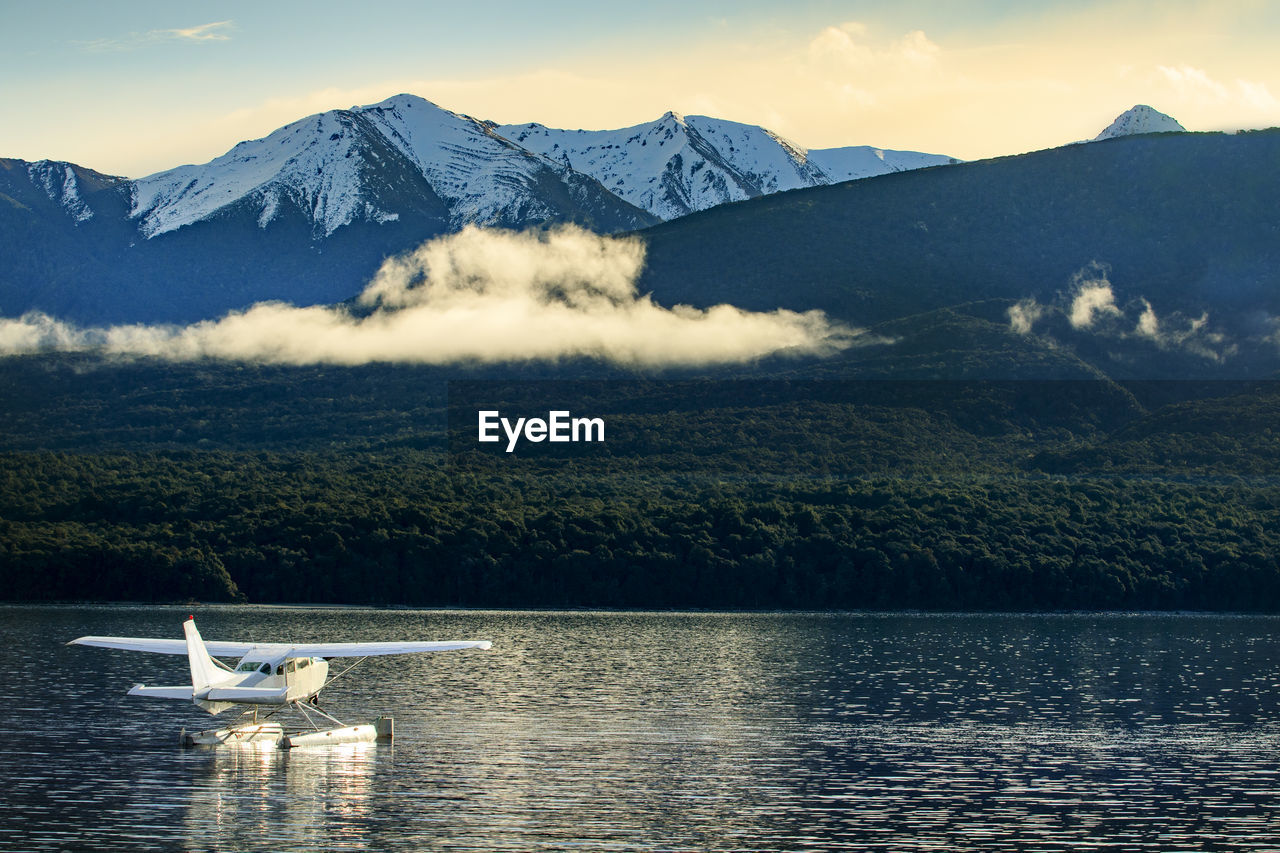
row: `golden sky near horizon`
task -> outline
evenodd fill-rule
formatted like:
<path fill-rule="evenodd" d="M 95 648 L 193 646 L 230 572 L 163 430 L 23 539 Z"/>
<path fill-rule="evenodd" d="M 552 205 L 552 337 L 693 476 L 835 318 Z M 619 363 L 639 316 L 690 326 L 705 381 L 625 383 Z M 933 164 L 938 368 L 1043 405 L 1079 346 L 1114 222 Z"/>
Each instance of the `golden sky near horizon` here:
<path fill-rule="evenodd" d="M 391 30 L 388 16 L 323 22 L 310 5 L 273 4 L 270 13 L 232 2 L 216 19 L 142 3 L 127 22 L 85 7 L 76 27 L 50 28 L 38 12 L 20 13 L 0 43 L 8 49 L 0 102 L 10 120 L 0 124 L 0 156 L 70 160 L 104 172 L 134 176 L 215 157 L 235 145 L 314 112 L 376 102 L 401 91 L 419 95 L 453 111 L 503 123 L 535 121 L 555 127 L 612 128 L 652 121 L 668 109 L 763 125 L 810 149 L 865 144 L 976 159 L 1049 147 L 1094 136 L 1123 110 L 1142 102 L 1174 117 L 1191 131 L 1280 125 L 1280 64 L 1272 59 L 1280 22 L 1280 5 L 1253 0 L 1011 4 L 998 1 L 949 4 L 945 13 L 928 4 L 801 2 L 783 18 L 764 3 L 669 3 L 664 0 L 617 22 L 571 2 L 545 7 L 537 18 L 520 19 L 516 6 L 489 21 L 426 15 L 434 4 L 401 5 L 404 27 Z M 688 20 L 679 28 L 658 17 L 688 8 Z M 312 9 L 301 25 L 283 13 Z"/>

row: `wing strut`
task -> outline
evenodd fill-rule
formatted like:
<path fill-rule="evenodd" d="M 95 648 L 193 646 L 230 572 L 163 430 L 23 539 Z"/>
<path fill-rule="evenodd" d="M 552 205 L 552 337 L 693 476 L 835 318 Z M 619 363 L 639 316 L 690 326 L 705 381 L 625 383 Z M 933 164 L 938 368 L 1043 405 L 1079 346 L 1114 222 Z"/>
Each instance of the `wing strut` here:
<path fill-rule="evenodd" d="M 365 661 L 368 657 L 361 657 L 338 673 L 328 678 L 324 683 L 320 689 L 323 690 L 336 680 L 346 674 Z M 317 691 L 317 695 L 321 691 Z"/>

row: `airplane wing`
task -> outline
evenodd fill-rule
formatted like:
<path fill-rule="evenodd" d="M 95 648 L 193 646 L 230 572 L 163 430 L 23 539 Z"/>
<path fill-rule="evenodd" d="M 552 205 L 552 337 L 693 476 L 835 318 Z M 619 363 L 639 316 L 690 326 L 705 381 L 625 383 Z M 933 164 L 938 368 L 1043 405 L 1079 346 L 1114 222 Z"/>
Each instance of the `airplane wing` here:
<path fill-rule="evenodd" d="M 286 656 L 291 658 L 306 657 L 359 657 L 448 651 L 468 649 L 478 649 L 487 650 L 492 646 L 490 641 L 424 641 L 420 642 L 370 642 L 302 644 L 289 646 Z"/>
<path fill-rule="evenodd" d="M 272 688 L 234 687 L 212 687 L 198 693 L 190 686 L 146 686 L 138 683 L 128 691 L 128 695 L 156 698 L 191 700 L 195 698 L 218 702 L 230 702 L 240 704 L 284 704 L 287 700 L 288 687 Z"/>
<path fill-rule="evenodd" d="M 242 657 L 252 651 L 262 655 L 264 659 L 275 659 L 279 656 L 294 658 L 307 657 L 357 657 L 490 648 L 490 641 L 432 641 L 410 642 L 322 643 L 292 645 L 284 644 L 214 641 L 204 641 L 208 652 L 213 656 Z M 137 638 L 125 637 L 85 636 L 67 643 L 106 648 L 180 655 L 189 653 L 185 639 Z"/>
<path fill-rule="evenodd" d="M 199 697 L 211 701 L 220 701 L 244 704 L 284 704 L 287 700 L 288 688 L 220 687 L 214 686 Z"/>
<path fill-rule="evenodd" d="M 193 697 L 193 689 L 190 685 L 184 686 L 148 686 L 137 684 L 129 690 L 127 695 L 171 699 L 184 699 L 190 701 Z"/>
<path fill-rule="evenodd" d="M 186 639 L 134 638 L 130 637 L 86 636 L 70 641 L 67 645 L 76 644 L 104 648 L 181 655 L 188 655 Z M 241 642 L 212 641 L 204 643 L 209 653 L 216 656 L 241 657 L 260 644 Z"/>

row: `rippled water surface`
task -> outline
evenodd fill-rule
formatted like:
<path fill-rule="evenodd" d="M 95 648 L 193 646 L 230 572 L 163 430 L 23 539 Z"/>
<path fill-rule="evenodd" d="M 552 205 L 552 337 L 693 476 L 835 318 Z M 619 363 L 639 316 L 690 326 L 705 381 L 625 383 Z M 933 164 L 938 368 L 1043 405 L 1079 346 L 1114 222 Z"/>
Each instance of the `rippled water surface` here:
<path fill-rule="evenodd" d="M 178 730 L 216 722 L 189 704 L 125 697 L 133 682 L 180 683 L 188 678 L 185 658 L 64 646 L 84 633 L 180 637 L 185 611 L 161 608 L 0 608 L 0 850 L 769 850 L 1280 850 L 1280 619 L 1175 615 L 767 615 L 372 611 L 205 607 L 195 612 L 205 638 L 263 640 L 491 639 L 494 650 L 368 660 L 332 689 L 325 707 L 355 722 L 386 712 L 396 719 L 395 743 L 308 750 L 182 750 Z"/>

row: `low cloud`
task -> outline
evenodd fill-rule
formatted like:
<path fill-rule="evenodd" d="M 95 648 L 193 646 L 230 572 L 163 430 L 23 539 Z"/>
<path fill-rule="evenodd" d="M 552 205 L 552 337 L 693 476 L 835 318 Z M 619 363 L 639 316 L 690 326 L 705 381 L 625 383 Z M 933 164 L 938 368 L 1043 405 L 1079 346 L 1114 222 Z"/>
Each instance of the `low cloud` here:
<path fill-rule="evenodd" d="M 357 300 L 356 308 L 261 303 L 222 318 L 183 326 L 122 325 L 104 328 L 79 328 L 37 313 L 0 321 L 0 354 L 52 351 L 94 351 L 106 354 L 187 360 L 210 358 L 287 364 L 396 362 L 430 364 L 547 361 L 584 357 L 643 368 L 743 363 L 774 355 L 827 356 L 870 339 L 816 311 L 749 312 L 727 304 L 699 310 L 688 306 L 662 307 L 636 290 L 644 259 L 644 244 L 637 238 L 602 237 L 572 226 L 541 232 L 515 232 L 469 227 L 456 234 L 434 239 L 407 255 L 387 261 Z"/>
<path fill-rule="evenodd" d="M 1158 340 L 1160 335 L 1160 324 L 1157 316 L 1153 308 L 1149 302 L 1143 299 L 1144 310 L 1139 318 L 1137 326 L 1134 331 L 1139 336 Z"/>
<path fill-rule="evenodd" d="M 1115 305 L 1114 294 L 1109 283 L 1104 280 L 1084 283 L 1077 290 L 1071 302 L 1068 314 L 1071 326 L 1076 329 L 1089 329 L 1100 318 L 1121 316 L 1122 311 Z"/>
<path fill-rule="evenodd" d="M 1137 337 L 1148 339 L 1162 350 L 1182 349 L 1213 361 L 1221 361 L 1238 351 L 1238 346 L 1230 342 L 1225 334 L 1209 329 L 1209 313 L 1204 311 L 1199 317 L 1189 318 L 1177 313 L 1162 321 L 1146 299 L 1138 299 L 1143 308 L 1132 334 Z"/>
<path fill-rule="evenodd" d="M 1008 314 L 1012 330 L 1019 334 L 1030 334 L 1035 324 L 1043 315 L 1047 309 L 1041 305 L 1033 298 L 1028 298 L 1020 301 L 1008 309 Z"/>
<path fill-rule="evenodd" d="M 1021 300 L 1007 310 L 1011 330 L 1019 334 L 1034 334 L 1037 325 L 1054 317 L 1065 318 L 1071 329 L 1113 339 L 1142 339 L 1163 350 L 1182 350 L 1214 362 L 1222 362 L 1238 351 L 1238 346 L 1230 341 L 1226 335 L 1210 328 L 1208 311 L 1193 319 L 1175 311 L 1162 318 L 1148 299 L 1140 297 L 1118 306 L 1106 265 L 1094 262 L 1075 274 L 1069 287 L 1046 305 L 1031 297 Z"/>

